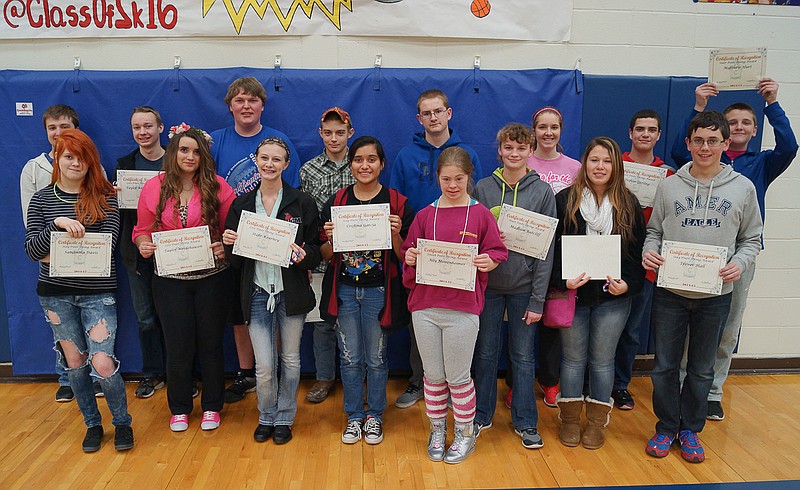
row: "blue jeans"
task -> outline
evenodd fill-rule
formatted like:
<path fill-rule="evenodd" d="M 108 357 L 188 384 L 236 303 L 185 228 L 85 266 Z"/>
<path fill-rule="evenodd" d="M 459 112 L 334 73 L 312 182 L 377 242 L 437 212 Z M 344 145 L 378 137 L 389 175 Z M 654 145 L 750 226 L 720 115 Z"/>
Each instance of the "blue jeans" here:
<path fill-rule="evenodd" d="M 631 299 L 627 297 L 607 300 L 595 306 L 577 306 L 572 326 L 561 330 L 562 347 L 561 384 L 560 390 L 562 398 L 580 398 L 583 394 L 585 371 L 588 363 L 589 375 L 589 396 L 594 399 L 606 403 L 610 402 L 614 376 L 614 363 L 616 347 L 630 310 Z"/>
<path fill-rule="evenodd" d="M 114 355 L 114 348 L 117 329 L 116 302 L 113 292 L 91 295 L 38 296 L 40 303 L 53 332 L 55 342 L 54 349 L 57 353 L 57 360 L 66 371 L 78 405 L 87 427 L 102 426 L 102 421 L 95 397 L 90 374 L 98 378 L 102 386 L 114 426 L 129 426 L 132 419 L 127 410 L 127 401 L 124 382 L 119 372 L 119 364 Z M 75 345 L 80 353 L 87 355 L 86 361 L 79 367 L 70 368 L 67 364 L 59 342 L 69 342 Z M 116 367 L 111 376 L 103 377 L 96 371 L 92 363 L 93 357 L 98 353 L 103 353 L 115 361 Z"/>
<path fill-rule="evenodd" d="M 335 378 L 335 369 L 336 349 L 337 341 L 335 329 L 335 325 L 325 321 L 314 322 L 313 337 L 313 347 L 316 373 L 315 379 L 319 381 L 333 381 Z"/>
<path fill-rule="evenodd" d="M 251 316 L 248 328 L 254 351 L 256 363 L 256 385 L 259 413 L 259 424 L 270 425 L 292 425 L 297 409 L 297 394 L 300 378 L 300 343 L 306 315 L 302 314 L 287 316 L 285 306 L 285 291 L 278 294 L 273 313 L 267 310 L 268 293 L 255 285 L 251 305 Z M 279 370 L 278 347 L 280 347 L 280 377 Z M 279 330 L 280 342 L 275 338 Z"/>
<path fill-rule="evenodd" d="M 497 368 L 501 352 L 503 315 L 508 310 L 508 350 L 513 372 L 513 384 L 515 388 L 511 407 L 512 423 L 515 428 L 521 430 L 538 427 L 538 413 L 535 401 L 534 389 L 535 365 L 535 341 L 537 324 L 526 325 L 523 319 L 531 294 L 503 294 L 487 288 L 485 295 L 484 309 L 480 315 L 480 324 L 473 361 L 476 391 L 476 422 L 482 425 L 488 425 L 492 420 L 497 402 Z"/>
<path fill-rule="evenodd" d="M 380 325 L 379 314 L 385 303 L 383 287 L 357 287 L 340 283 L 337 294 L 340 303 L 338 311 L 338 339 L 340 354 L 340 365 L 344 396 L 344 408 L 349 421 L 362 420 L 367 416 L 374 416 L 381 421 L 386 405 L 386 386 L 388 378 L 387 337 Z M 368 410 L 364 411 L 363 394 L 363 383 L 366 375 L 367 383 L 367 402 Z"/>
<path fill-rule="evenodd" d="M 139 339 L 142 358 L 142 373 L 145 378 L 161 377 L 165 376 L 164 343 L 162 329 L 156 313 L 152 290 L 153 262 L 142 262 L 136 271 L 128 271 L 128 276 L 133 308 L 137 318 Z"/>
<path fill-rule="evenodd" d="M 642 327 L 646 314 L 652 301 L 653 283 L 645 279 L 642 290 L 631 298 L 631 306 L 628 318 L 616 347 L 614 389 L 627 389 L 632 376 L 632 369 L 635 357 L 639 350 Z M 647 326 L 650 322 L 648 317 Z"/>
<path fill-rule="evenodd" d="M 707 408 L 707 397 L 713 381 L 715 356 L 723 326 L 730 310 L 731 294 L 700 299 L 688 299 L 661 288 L 656 288 L 653 297 L 653 331 L 655 346 L 655 365 L 651 375 L 653 386 L 653 410 L 658 419 L 655 430 L 660 434 L 675 435 L 681 430 L 701 431 L 705 424 Z M 687 335 L 689 336 L 686 378 L 681 387 L 679 371 Z"/>

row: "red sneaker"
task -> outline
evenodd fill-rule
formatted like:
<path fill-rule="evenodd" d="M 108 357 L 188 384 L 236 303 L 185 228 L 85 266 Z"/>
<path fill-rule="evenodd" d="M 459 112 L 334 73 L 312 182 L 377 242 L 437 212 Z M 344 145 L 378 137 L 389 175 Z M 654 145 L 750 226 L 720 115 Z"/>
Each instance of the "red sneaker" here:
<path fill-rule="evenodd" d="M 543 392 L 543 399 L 546 406 L 556 408 L 557 406 L 557 399 L 559 391 L 559 385 L 551 386 L 546 386 L 539 384 Z"/>
<path fill-rule="evenodd" d="M 513 391 L 514 390 L 510 389 L 509 390 L 505 399 L 505 406 L 510 409 L 511 408 Z"/>

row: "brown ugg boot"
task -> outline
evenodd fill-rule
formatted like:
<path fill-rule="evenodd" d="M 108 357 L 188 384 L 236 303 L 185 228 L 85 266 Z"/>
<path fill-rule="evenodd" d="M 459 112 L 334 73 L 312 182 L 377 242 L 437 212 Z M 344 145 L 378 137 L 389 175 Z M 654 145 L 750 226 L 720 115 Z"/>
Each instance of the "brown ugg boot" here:
<path fill-rule="evenodd" d="M 588 449 L 598 449 L 602 447 L 605 441 L 605 430 L 610 421 L 610 413 L 613 405 L 609 402 L 602 402 L 598 400 L 586 397 L 586 408 L 588 424 L 583 436 L 582 441 L 583 446 Z"/>
<path fill-rule="evenodd" d="M 559 435 L 561 443 L 569 447 L 574 447 L 578 445 L 581 439 L 580 428 L 580 419 L 584 401 L 582 396 L 578 398 L 558 398 L 557 403 L 560 410 L 558 415 L 561 422 L 560 434 Z"/>

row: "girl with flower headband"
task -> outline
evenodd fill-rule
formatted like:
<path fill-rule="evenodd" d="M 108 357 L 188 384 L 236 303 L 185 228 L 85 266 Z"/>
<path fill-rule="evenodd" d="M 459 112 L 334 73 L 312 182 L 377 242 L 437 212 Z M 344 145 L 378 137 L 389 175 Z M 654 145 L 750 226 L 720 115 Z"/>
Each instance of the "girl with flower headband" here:
<path fill-rule="evenodd" d="M 40 263 L 37 294 L 56 341 L 54 349 L 58 354 L 58 361 L 66 370 L 87 430 L 82 446 L 84 453 L 100 450 L 103 434 L 101 416 L 97 406 L 90 372 L 99 378 L 115 426 L 115 449 L 122 450 L 132 449 L 134 442 L 124 384 L 114 352 L 117 325 L 115 293 L 117 287 L 115 263 L 111 260 L 109 277 L 56 277 L 50 275 L 50 245 L 52 232 L 65 232 L 74 238 L 82 238 L 87 233 L 109 233 L 112 238 L 112 246 L 116 246 L 120 224 L 114 188 L 105 178 L 96 147 L 86 134 L 77 129 L 66 129 L 57 138 L 54 147 L 54 163 L 51 184 L 34 194 L 28 208 L 25 246 L 28 257 Z"/>
<path fill-rule="evenodd" d="M 297 408 L 297 392 L 300 379 L 300 343 L 307 313 L 316 306 L 316 299 L 309 281 L 309 272 L 320 263 L 319 242 L 319 216 L 315 201 L 311 196 L 291 186 L 281 176 L 288 166 L 291 157 L 288 145 L 280 138 L 270 137 L 263 140 L 255 149 L 256 163 L 261 180 L 258 188 L 236 198 L 227 217 L 222 239 L 234 267 L 239 271 L 241 308 L 252 344 L 256 362 L 256 388 L 258 400 L 259 418 L 254 434 L 255 442 L 264 442 L 270 438 L 277 444 L 285 444 L 291 440 L 293 423 Z M 241 217 L 244 211 L 298 224 L 291 248 L 289 266 L 281 266 L 232 254 L 232 247 L 236 241 Z"/>
<path fill-rule="evenodd" d="M 156 249 L 150 233 L 208 225 L 215 262 L 213 267 L 203 270 L 153 277 L 152 287 L 155 305 L 162 324 L 167 355 L 167 396 L 171 414 L 170 429 L 177 432 L 186 430 L 193 407 L 192 398 L 193 385 L 192 372 L 195 353 L 202 365 L 202 430 L 211 430 L 219 427 L 224 391 L 223 333 L 229 306 L 233 300 L 233 276 L 226 259 L 221 239 L 225 221 L 235 193 L 224 180 L 216 175 L 215 166 L 209 150 L 210 139 L 205 131 L 184 124 L 170 129 L 171 139 L 164 156 L 164 173 L 147 181 L 140 195 L 137 214 L 138 222 L 133 231 L 133 239 L 144 259 L 153 256 Z"/>

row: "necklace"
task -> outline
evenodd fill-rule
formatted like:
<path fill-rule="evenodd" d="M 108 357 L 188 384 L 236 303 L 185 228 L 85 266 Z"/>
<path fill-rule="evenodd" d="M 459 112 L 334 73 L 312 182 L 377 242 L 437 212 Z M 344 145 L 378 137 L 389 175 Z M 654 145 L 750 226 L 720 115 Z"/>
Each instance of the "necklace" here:
<path fill-rule="evenodd" d="M 461 238 L 460 244 L 463 244 L 465 235 L 467 234 L 467 228 L 470 208 L 469 201 L 466 206 L 466 213 L 463 231 L 460 232 Z M 436 241 L 436 226 L 438 215 L 439 203 L 440 199 L 436 199 L 433 229 L 433 240 Z"/>
<path fill-rule="evenodd" d="M 73 204 L 77 203 L 77 199 L 70 201 L 60 196 L 57 191 L 57 187 L 55 184 L 53 187 L 53 192 L 55 197 L 59 200 L 65 203 L 69 204 Z"/>
<path fill-rule="evenodd" d="M 372 200 L 379 194 L 382 188 L 382 186 L 378 188 L 378 192 L 374 195 L 367 201 L 365 201 L 361 199 L 357 196 L 355 190 L 355 186 L 352 191 L 353 192 L 353 196 L 358 200 L 361 205 L 366 205 L 371 204 Z"/>

